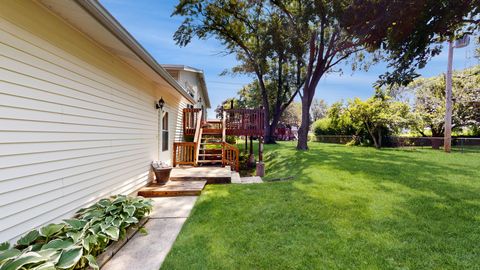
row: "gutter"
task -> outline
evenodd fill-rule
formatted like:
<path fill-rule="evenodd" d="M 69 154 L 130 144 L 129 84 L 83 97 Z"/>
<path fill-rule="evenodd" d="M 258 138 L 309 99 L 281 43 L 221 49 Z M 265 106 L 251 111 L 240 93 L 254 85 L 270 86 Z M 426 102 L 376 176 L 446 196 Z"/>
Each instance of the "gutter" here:
<path fill-rule="evenodd" d="M 100 3 L 96 0 L 75 0 L 75 2 L 83 8 L 90 14 L 125 45 L 132 51 L 147 65 L 164 79 L 183 96 L 193 104 L 195 104 L 195 102 L 185 89 L 163 68 L 161 66 L 138 42 Z"/>

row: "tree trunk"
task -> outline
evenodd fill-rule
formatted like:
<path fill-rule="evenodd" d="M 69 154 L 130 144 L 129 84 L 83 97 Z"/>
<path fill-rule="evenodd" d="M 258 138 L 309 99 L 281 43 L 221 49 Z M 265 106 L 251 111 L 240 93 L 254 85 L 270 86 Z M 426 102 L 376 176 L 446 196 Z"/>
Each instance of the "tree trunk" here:
<path fill-rule="evenodd" d="M 378 134 L 378 147 L 376 148 L 381 148 L 382 144 L 382 133 L 380 127 L 377 132 Z"/>
<path fill-rule="evenodd" d="M 297 150 L 308 150 L 308 135 L 310 124 L 310 111 L 309 109 L 310 107 L 308 103 L 308 98 L 302 97 L 302 114 L 301 125 L 298 131 L 298 137 Z"/>

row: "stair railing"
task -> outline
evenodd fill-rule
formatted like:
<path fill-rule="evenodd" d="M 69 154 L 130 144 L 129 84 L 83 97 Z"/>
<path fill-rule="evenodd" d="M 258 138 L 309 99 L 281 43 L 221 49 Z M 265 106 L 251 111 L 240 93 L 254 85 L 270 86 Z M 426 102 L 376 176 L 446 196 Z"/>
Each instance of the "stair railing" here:
<path fill-rule="evenodd" d="M 195 162 L 196 144 L 193 142 L 176 142 L 174 143 L 173 160 L 173 167 L 176 167 L 178 165 L 195 165 L 196 161 Z"/>
<path fill-rule="evenodd" d="M 223 142 L 222 145 L 222 162 L 223 166 L 231 166 L 232 169 L 238 172 L 239 170 L 239 149 L 236 147 L 232 145 L 225 142 Z"/>
<path fill-rule="evenodd" d="M 199 153 L 200 149 L 200 145 L 202 136 L 202 130 L 203 132 L 202 125 L 202 121 L 203 115 L 202 117 L 203 111 L 200 111 L 197 115 L 195 131 L 194 140 L 194 142 L 196 146 L 194 158 L 194 165 L 197 166 L 198 162 Z"/>

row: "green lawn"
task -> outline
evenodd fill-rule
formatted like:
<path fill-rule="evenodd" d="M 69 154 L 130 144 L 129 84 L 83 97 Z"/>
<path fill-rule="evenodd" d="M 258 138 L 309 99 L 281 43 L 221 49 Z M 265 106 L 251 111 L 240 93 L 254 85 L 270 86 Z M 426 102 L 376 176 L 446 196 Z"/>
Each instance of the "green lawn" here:
<path fill-rule="evenodd" d="M 293 180 L 252 185 L 209 185 L 199 199 L 192 213 L 161 269 L 480 269 L 480 151 L 448 154 L 428 149 L 412 150 L 383 149 L 312 143 L 310 152 L 296 152 L 292 142 L 266 147 L 267 180 L 292 176 Z"/>

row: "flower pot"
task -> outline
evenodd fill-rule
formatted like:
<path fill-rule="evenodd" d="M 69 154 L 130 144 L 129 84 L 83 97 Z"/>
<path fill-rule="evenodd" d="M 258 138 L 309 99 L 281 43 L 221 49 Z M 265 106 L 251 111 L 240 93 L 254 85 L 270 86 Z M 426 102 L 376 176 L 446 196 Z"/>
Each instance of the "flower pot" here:
<path fill-rule="evenodd" d="M 155 174 L 155 182 L 158 184 L 165 184 L 169 179 L 172 168 L 171 166 L 167 166 L 164 164 L 152 163 L 152 168 Z"/>

